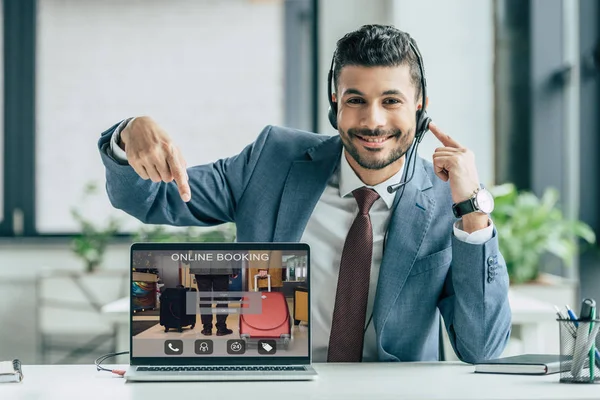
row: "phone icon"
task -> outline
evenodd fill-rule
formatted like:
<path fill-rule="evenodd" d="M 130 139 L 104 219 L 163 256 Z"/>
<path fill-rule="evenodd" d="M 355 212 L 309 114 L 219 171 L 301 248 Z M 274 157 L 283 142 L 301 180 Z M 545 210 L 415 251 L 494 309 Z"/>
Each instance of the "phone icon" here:
<path fill-rule="evenodd" d="M 164 351 L 166 355 L 179 355 L 183 353 L 183 341 L 181 340 L 166 340 L 164 343 Z"/>

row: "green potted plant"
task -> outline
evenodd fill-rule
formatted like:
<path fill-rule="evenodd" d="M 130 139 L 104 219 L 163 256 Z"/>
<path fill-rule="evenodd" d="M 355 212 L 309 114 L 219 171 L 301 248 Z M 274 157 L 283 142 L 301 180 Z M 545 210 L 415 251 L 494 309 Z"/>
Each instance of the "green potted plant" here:
<path fill-rule="evenodd" d="M 80 206 L 71 208 L 71 214 L 74 219 L 79 225 L 80 229 L 80 233 L 74 237 L 71 244 L 74 253 L 84 261 L 85 265 L 85 271 L 89 273 L 94 272 L 101 264 L 103 260 L 107 246 L 116 234 L 121 226 L 121 221 L 112 215 L 105 219 L 105 223 L 100 225 L 87 218 L 81 208 L 86 204 L 90 197 L 97 194 L 98 188 L 96 182 L 90 182 L 85 185 L 82 197 L 80 201 Z"/>
<path fill-rule="evenodd" d="M 548 188 L 540 198 L 530 192 L 525 191 L 519 192 L 513 184 L 509 183 L 490 188 L 495 200 L 495 208 L 491 216 L 499 235 L 499 244 L 500 250 L 506 262 L 511 284 L 528 282 L 537 279 L 540 273 L 540 260 L 543 254 L 548 252 L 557 256 L 568 266 L 572 266 L 572 259 L 578 248 L 579 237 L 592 245 L 596 239 L 591 227 L 580 221 L 566 219 L 557 204 L 559 198 L 558 191 L 553 188 Z"/>

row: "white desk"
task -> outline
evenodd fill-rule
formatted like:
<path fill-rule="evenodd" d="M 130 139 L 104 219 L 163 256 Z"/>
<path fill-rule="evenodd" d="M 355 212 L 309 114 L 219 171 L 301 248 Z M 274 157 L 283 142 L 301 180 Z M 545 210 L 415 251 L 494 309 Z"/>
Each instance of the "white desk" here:
<path fill-rule="evenodd" d="M 229 382 L 127 383 L 123 379 L 106 372 L 96 372 L 94 365 L 54 366 L 22 366 L 25 378 L 21 384 L 0 384 L 0 399 L 15 400 L 101 400 L 227 399 L 260 400 L 358 399 L 362 400 L 371 399 L 484 399 L 600 399 L 600 384 L 558 384 L 559 375 L 537 376 L 475 374 L 471 365 L 456 363 L 373 363 L 368 364 L 315 364 L 319 377 L 316 381 L 300 382 Z"/>

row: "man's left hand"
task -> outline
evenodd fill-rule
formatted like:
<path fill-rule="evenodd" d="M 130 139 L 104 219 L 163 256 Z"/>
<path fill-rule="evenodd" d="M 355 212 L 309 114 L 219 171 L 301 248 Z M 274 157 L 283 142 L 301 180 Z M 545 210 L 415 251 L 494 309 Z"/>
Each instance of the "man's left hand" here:
<path fill-rule="evenodd" d="M 458 203 L 471 197 L 475 190 L 479 189 L 479 180 L 473 152 L 459 144 L 458 142 L 442 131 L 432 121 L 428 127 L 434 135 L 445 146 L 436 148 L 433 157 L 433 163 L 435 172 L 438 177 L 444 181 L 450 180 L 450 186 L 453 202 Z"/>
<path fill-rule="evenodd" d="M 459 144 L 458 142 L 442 131 L 432 121 L 428 127 L 434 135 L 444 146 L 436 149 L 433 155 L 433 160 L 434 170 L 437 176 L 444 181 L 450 181 L 450 188 L 453 202 L 458 203 L 470 198 L 479 187 L 479 179 L 473 152 Z M 466 233 L 471 233 L 484 228 L 488 226 L 489 220 L 487 215 L 479 212 L 473 212 L 462 217 L 463 224 L 462 228 Z"/>

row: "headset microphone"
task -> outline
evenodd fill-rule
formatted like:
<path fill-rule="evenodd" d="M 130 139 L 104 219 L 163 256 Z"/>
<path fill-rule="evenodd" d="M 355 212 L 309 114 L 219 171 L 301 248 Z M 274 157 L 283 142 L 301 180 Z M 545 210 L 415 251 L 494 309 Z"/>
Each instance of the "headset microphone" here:
<path fill-rule="evenodd" d="M 414 175 L 415 165 L 413 162 L 412 168 L 413 166 L 412 171 L 409 179 L 392 185 L 389 185 L 387 188 L 388 193 L 392 194 L 410 182 Z M 415 152 L 415 148 L 419 145 L 417 144 L 411 148 L 410 153 L 408 156 L 408 160 L 406 166 L 405 173 L 404 171 L 403 175 L 406 176 L 410 167 L 413 154 Z M 421 141 L 417 142 L 418 143 Z"/>
<path fill-rule="evenodd" d="M 418 154 L 417 151 L 419 145 L 428 129 L 431 118 L 427 115 L 426 108 L 426 80 L 421 56 L 417 49 L 409 39 L 409 43 L 416 56 L 421 74 L 422 109 L 417 110 L 416 119 L 417 123 L 416 124 L 414 145 L 412 146 L 406 162 L 406 167 L 405 172 L 401 175 L 407 176 L 412 162 L 412 171 L 409 179 L 389 186 L 387 188 L 388 193 L 392 194 L 410 182 L 413 178 L 416 164 L 414 162 Z M 416 155 L 413 157 L 413 152 Z"/>

